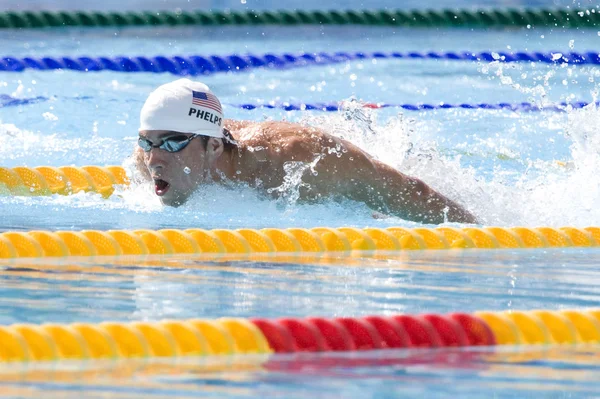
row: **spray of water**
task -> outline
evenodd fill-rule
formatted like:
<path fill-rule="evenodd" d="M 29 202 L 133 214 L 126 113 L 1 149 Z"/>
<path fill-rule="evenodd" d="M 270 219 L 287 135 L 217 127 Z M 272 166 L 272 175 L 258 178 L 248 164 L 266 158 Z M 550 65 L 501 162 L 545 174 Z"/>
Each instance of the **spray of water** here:
<path fill-rule="evenodd" d="M 409 175 L 420 178 L 432 187 L 467 207 L 486 225 L 553 225 L 600 225 L 600 215 L 593 210 L 600 199 L 600 191 L 595 173 L 600 165 L 600 111 L 593 105 L 578 110 L 566 109 L 564 114 L 546 113 L 533 115 L 487 110 L 462 111 L 454 110 L 440 111 L 439 117 L 429 119 L 423 114 L 397 112 L 394 116 L 364 107 L 360 101 L 351 98 L 342 103 L 342 110 L 336 113 L 303 113 L 299 123 L 315 126 L 354 143 L 376 158 Z M 139 179 L 129 159 L 123 162 L 133 182 L 130 188 L 118 191 L 109 201 L 89 193 L 68 197 L 53 196 L 48 198 L 1 199 L 8 213 L 24 208 L 37 209 L 42 216 L 50 209 L 95 209 L 99 211 L 98 220 L 128 224 L 132 214 L 144 218 L 151 214 L 158 226 L 200 224 L 224 227 L 272 225 L 309 225 L 316 224 L 342 225 L 411 224 L 396 218 L 373 219 L 373 213 L 360 203 L 331 201 L 318 204 L 298 204 L 299 192 L 306 185 L 302 178 L 312 172 L 319 159 L 310 163 L 288 162 L 284 168 L 285 176 L 282 184 L 270 191 L 281 199 L 276 202 L 249 187 L 208 185 L 200 189 L 185 206 L 176 209 L 162 207 L 151 186 Z M 0 134 L 3 144 L 0 151 L 6 165 L 27 164 L 31 166 L 46 164 L 102 164 L 102 158 L 116 147 L 131 144 L 97 137 L 93 142 L 27 131 L 10 124 L 0 124 Z M 597 92 L 596 81 L 600 75 L 597 69 L 566 65 L 557 69 L 524 64 L 506 64 L 498 61 L 480 65 L 480 73 L 503 88 L 509 88 L 540 106 L 557 101 L 557 90 L 561 100 L 586 99 L 569 91 L 569 84 L 585 82 L 589 87 L 590 101 L 596 101 Z M 473 135 L 458 143 L 446 143 L 438 133 L 453 118 L 459 135 L 462 126 L 485 122 L 488 129 L 498 127 L 500 134 L 483 137 Z M 465 161 L 470 157 L 478 157 L 492 165 L 492 170 L 484 170 Z M 544 155 L 535 152 L 542 142 Z M 555 137 L 541 137 L 549 131 L 554 133 Z M 501 126 L 508 121 L 516 121 L 512 126 Z M 555 160 L 551 153 L 563 154 Z"/>

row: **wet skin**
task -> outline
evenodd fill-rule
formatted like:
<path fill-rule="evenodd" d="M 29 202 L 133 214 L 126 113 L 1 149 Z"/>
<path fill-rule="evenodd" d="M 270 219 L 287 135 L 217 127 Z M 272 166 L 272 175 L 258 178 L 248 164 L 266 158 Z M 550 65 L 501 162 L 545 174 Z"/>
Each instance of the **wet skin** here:
<path fill-rule="evenodd" d="M 182 204 L 206 181 L 220 182 L 226 180 L 243 182 L 251 186 L 258 186 L 268 192 L 282 184 L 286 173 L 284 166 L 305 166 L 300 191 L 300 200 L 316 201 L 332 197 L 343 197 L 362 202 L 377 211 L 415 221 L 435 224 L 444 222 L 444 213 L 448 222 L 477 223 L 476 218 L 458 204 L 432 189 L 421 180 L 407 176 L 374 158 L 348 141 L 333 136 L 319 129 L 288 122 L 258 122 L 225 120 L 225 126 L 239 144 L 236 148 L 226 151 L 222 139 L 210 138 L 205 149 L 201 139 L 195 137 L 182 151 L 171 153 L 159 148 L 152 148 L 148 153 L 138 147 L 134 155 L 139 169 L 146 178 L 154 183 L 156 193 L 164 205 L 177 206 Z M 153 130 L 143 131 L 138 134 L 157 146 L 166 138 L 180 133 L 170 131 Z"/>

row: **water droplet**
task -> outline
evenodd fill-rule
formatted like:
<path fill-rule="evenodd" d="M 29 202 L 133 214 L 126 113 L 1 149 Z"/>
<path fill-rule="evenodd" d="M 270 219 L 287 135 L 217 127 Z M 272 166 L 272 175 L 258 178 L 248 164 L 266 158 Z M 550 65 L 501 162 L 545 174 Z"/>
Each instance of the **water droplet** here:
<path fill-rule="evenodd" d="M 185 174 L 189 174 L 188 175 L 191 173 L 191 169 L 190 168 L 186 166 L 183 170 Z"/>

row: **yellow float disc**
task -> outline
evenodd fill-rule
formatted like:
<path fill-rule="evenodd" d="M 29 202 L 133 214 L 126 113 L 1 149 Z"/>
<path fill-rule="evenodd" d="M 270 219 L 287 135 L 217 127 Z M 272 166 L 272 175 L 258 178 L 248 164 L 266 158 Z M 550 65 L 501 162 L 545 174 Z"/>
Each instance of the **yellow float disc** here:
<path fill-rule="evenodd" d="M 600 322 L 595 318 L 583 312 L 568 310 L 564 310 L 559 312 L 569 319 L 573 324 L 577 330 L 583 343 L 600 343 Z"/>
<path fill-rule="evenodd" d="M 237 232 L 223 229 L 212 230 L 212 232 L 221 242 L 225 248 L 227 253 L 248 253 L 252 250 L 250 246 L 243 236 L 238 233 Z"/>
<path fill-rule="evenodd" d="M 70 189 L 68 186 L 69 180 L 65 173 L 58 168 L 49 166 L 40 166 L 35 168 L 45 179 L 47 183 L 52 194 L 57 194 L 66 195 L 71 193 Z"/>
<path fill-rule="evenodd" d="M 272 253 L 276 251 L 276 248 L 273 242 L 267 235 L 262 232 L 258 230 L 252 229 L 237 229 L 236 232 L 240 234 L 249 244 L 253 252 Z"/>
<path fill-rule="evenodd" d="M 203 253 L 225 253 L 226 249 L 221 240 L 215 235 L 210 231 L 202 229 L 188 229 L 184 231 L 189 234 L 196 242 L 200 248 Z"/>
<path fill-rule="evenodd" d="M 98 256 L 115 256 L 120 255 L 123 253 L 119 244 L 115 238 L 109 234 L 103 231 L 91 230 L 80 231 L 92 244 L 95 248 Z"/>
<path fill-rule="evenodd" d="M 57 231 L 56 234 L 64 241 L 68 248 L 71 256 L 97 256 L 97 251 L 95 247 L 91 241 L 83 234 L 79 232 L 73 231 Z"/>
<path fill-rule="evenodd" d="M 79 333 L 71 328 L 66 326 L 55 324 L 44 324 L 39 327 L 51 337 L 57 348 L 59 357 L 63 359 L 84 359 L 90 357 L 85 342 Z"/>
<path fill-rule="evenodd" d="M 98 327 L 109 335 L 116 344 L 120 357 L 130 358 L 139 357 L 147 357 L 149 353 L 148 343 L 146 341 L 143 335 L 129 325 L 120 323 L 106 322 L 100 324 Z"/>
<path fill-rule="evenodd" d="M 272 352 L 265 337 L 258 327 L 247 320 L 238 318 L 221 318 L 216 321 L 225 327 L 234 339 L 238 353 L 270 353 Z"/>
<path fill-rule="evenodd" d="M 589 233 L 598 244 L 600 244 L 600 228 L 598 227 L 588 227 L 584 229 L 584 230 Z"/>
<path fill-rule="evenodd" d="M 4 259 L 9 258 L 13 258 L 18 256 L 18 254 L 17 250 L 9 239 L 1 235 L 0 236 L 0 258 Z"/>
<path fill-rule="evenodd" d="M 493 332 L 498 345 L 518 345 L 523 343 L 523 338 L 521 332 L 512 319 L 508 318 L 505 314 L 492 312 L 475 312 L 475 315 L 486 322 Z"/>
<path fill-rule="evenodd" d="M 542 234 L 538 232 L 533 229 L 522 227 L 514 227 L 509 229 L 514 232 L 523 242 L 525 247 L 529 248 L 533 248 L 548 247 L 549 245 L 548 241 Z"/>
<path fill-rule="evenodd" d="M 29 195 L 24 183 L 18 174 L 10 168 L 0 167 L 0 182 L 10 191 L 12 195 L 18 195 L 20 196 Z"/>
<path fill-rule="evenodd" d="M 471 248 L 475 247 L 475 244 L 469 235 L 462 229 L 455 228 L 451 227 L 439 227 L 434 230 L 441 232 L 449 244 L 451 248 Z"/>
<path fill-rule="evenodd" d="M 340 233 L 344 234 L 350 243 L 353 250 L 376 250 L 377 248 L 375 243 L 373 239 L 362 230 L 357 228 L 349 227 L 342 227 L 337 229 Z"/>
<path fill-rule="evenodd" d="M 107 169 L 103 167 L 97 166 L 84 166 L 80 168 L 87 172 L 91 177 L 97 190 L 102 196 L 106 198 L 110 197 L 114 191 L 114 185 L 116 184 L 116 180 L 112 173 Z"/>
<path fill-rule="evenodd" d="M 149 253 L 149 251 L 146 245 L 142 239 L 137 235 L 129 231 L 123 230 L 110 230 L 106 232 L 115 239 L 118 243 L 124 255 L 145 255 Z"/>
<path fill-rule="evenodd" d="M 506 228 L 496 227 L 488 227 L 483 229 L 492 234 L 496 238 L 499 243 L 501 247 L 508 248 L 520 248 L 525 247 L 525 245 L 521 238 L 516 233 L 511 230 Z"/>
<path fill-rule="evenodd" d="M 179 356 L 179 352 L 175 341 L 168 330 L 167 330 L 160 325 L 143 322 L 136 322 L 130 324 L 133 329 L 135 329 L 143 335 L 148 343 L 150 351 L 150 356 L 163 357 L 172 357 Z"/>
<path fill-rule="evenodd" d="M 569 236 L 562 231 L 548 227 L 539 227 L 535 229 L 535 230 L 543 235 L 546 239 L 550 247 L 569 247 L 573 246 L 573 243 Z"/>
<path fill-rule="evenodd" d="M 57 234 L 52 232 L 46 231 L 30 231 L 26 233 L 29 235 L 40 244 L 43 249 L 45 256 L 52 257 L 58 257 L 69 256 L 70 252 L 68 247 L 63 239 Z"/>
<path fill-rule="evenodd" d="M 195 320 L 189 320 L 189 324 L 195 328 L 205 339 L 212 353 L 216 355 L 235 353 L 236 349 L 235 341 L 227 329 L 222 325 L 211 320 L 193 319 Z"/>
<path fill-rule="evenodd" d="M 598 242 L 594 238 L 592 234 L 585 230 L 571 227 L 563 227 L 559 229 L 565 233 L 565 234 L 569 236 L 572 241 L 574 246 L 583 247 L 598 246 Z"/>
<path fill-rule="evenodd" d="M 18 257 L 22 258 L 35 257 L 39 257 L 44 256 L 44 251 L 41 245 L 33 238 L 25 233 L 17 232 L 7 232 L 3 233 L 0 233 L 0 235 L 9 240 L 13 246 L 16 250 Z"/>
<path fill-rule="evenodd" d="M 12 324 L 9 328 L 20 335 L 26 343 L 31 355 L 31 360 L 42 361 L 54 360 L 58 358 L 58 349 L 52 337 L 44 330 L 37 325 L 23 324 Z"/>
<path fill-rule="evenodd" d="M 13 361 L 28 361 L 31 357 L 30 350 L 21 335 L 7 327 L 0 326 L 0 361 L 12 362 Z"/>
<path fill-rule="evenodd" d="M 174 252 L 173 246 L 171 244 L 164 236 L 158 232 L 146 229 L 140 229 L 132 231 L 140 237 L 146 246 L 150 254 L 157 254 L 161 255 L 166 254 L 173 254 Z"/>
<path fill-rule="evenodd" d="M 375 242 L 377 250 L 386 251 L 392 251 L 401 249 L 401 245 L 397 238 L 392 234 L 384 229 L 374 228 L 366 228 L 362 230 Z"/>
<path fill-rule="evenodd" d="M 480 248 L 487 248 L 487 249 L 500 247 L 500 243 L 496 240 L 495 236 L 483 229 L 475 228 L 465 228 L 464 230 L 467 235 L 474 241 L 475 247 Z"/>
<path fill-rule="evenodd" d="M 310 230 L 301 228 L 289 228 L 284 230 L 289 233 L 297 240 L 301 247 L 303 252 L 324 252 L 326 249 L 325 245 L 318 234 Z"/>
<path fill-rule="evenodd" d="M 426 244 L 426 249 L 446 249 L 450 248 L 449 242 L 445 239 L 444 235 L 439 232 L 432 229 L 422 228 L 415 228 L 411 230 L 422 237 Z"/>
<path fill-rule="evenodd" d="M 509 311 L 511 312 L 504 312 L 505 315 L 513 321 L 521 332 L 524 339 L 524 343 L 529 344 L 549 344 L 554 342 L 549 331 L 542 321 L 536 316 L 530 313 L 516 311 L 516 312 Z"/>
<path fill-rule="evenodd" d="M 530 312 L 542 321 L 549 331 L 554 341 L 559 344 L 573 344 L 580 343 L 581 339 L 573 323 L 566 317 L 560 313 L 542 310 L 538 310 Z"/>
<path fill-rule="evenodd" d="M 271 239 L 275 247 L 277 252 L 291 252 L 295 253 L 302 252 L 302 247 L 300 243 L 293 235 L 288 232 L 284 230 L 272 228 L 266 228 L 259 230 Z"/>
<path fill-rule="evenodd" d="M 584 313 L 595 319 L 596 321 L 600 322 L 600 309 L 586 309 L 582 311 Z"/>
<path fill-rule="evenodd" d="M 76 323 L 71 325 L 71 328 L 79 333 L 85 342 L 88 349 L 90 357 L 95 359 L 106 358 L 116 358 L 118 355 L 118 350 L 116 342 L 113 339 L 107 332 L 101 329 L 96 325 L 84 323 Z"/>
<path fill-rule="evenodd" d="M 77 167 L 68 166 L 64 166 L 59 168 L 68 178 L 68 189 L 73 193 L 77 193 L 81 191 L 90 192 L 88 191 L 97 192 L 93 179 L 89 173 L 82 169 Z"/>
<path fill-rule="evenodd" d="M 14 167 L 13 170 L 18 174 L 26 188 L 29 192 L 29 195 L 41 196 L 50 195 L 51 191 L 47 182 L 44 176 L 40 172 L 35 169 L 26 167 Z"/>
<path fill-rule="evenodd" d="M 199 333 L 196 328 L 195 328 L 184 321 L 163 321 L 158 323 L 164 328 L 171 333 L 177 345 L 179 353 L 183 356 L 194 355 L 205 355 L 212 354 L 211 350 L 204 336 Z"/>
<path fill-rule="evenodd" d="M 180 254 L 184 253 L 189 254 L 199 253 L 202 252 L 199 245 L 193 237 L 189 234 L 184 231 L 172 229 L 164 229 L 159 231 L 160 235 L 161 234 L 169 241 L 173 248 L 174 253 Z"/>
<path fill-rule="evenodd" d="M 351 245 L 346 235 L 340 232 L 336 229 L 323 227 L 315 227 L 310 230 L 320 236 L 321 240 L 325 246 L 328 251 L 333 251 L 337 252 L 344 251 L 351 251 Z"/>
<path fill-rule="evenodd" d="M 114 179 L 115 179 L 116 184 L 121 185 L 129 185 L 130 181 L 128 177 L 124 168 L 120 166 L 106 166 L 106 169 L 112 174 Z"/>
<path fill-rule="evenodd" d="M 385 229 L 397 238 L 400 244 L 402 249 L 414 250 L 423 249 L 427 249 L 427 244 L 424 239 L 421 235 L 415 233 L 412 229 L 408 229 L 397 227 L 389 227 Z"/>

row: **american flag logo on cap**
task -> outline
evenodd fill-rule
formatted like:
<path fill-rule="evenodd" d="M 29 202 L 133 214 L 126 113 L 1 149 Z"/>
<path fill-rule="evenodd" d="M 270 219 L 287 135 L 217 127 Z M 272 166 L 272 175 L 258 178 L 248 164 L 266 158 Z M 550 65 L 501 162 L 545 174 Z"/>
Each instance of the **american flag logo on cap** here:
<path fill-rule="evenodd" d="M 222 113 L 222 108 L 220 102 L 217 97 L 210 93 L 200 92 L 196 91 L 192 91 L 193 98 L 192 101 L 193 104 L 211 109 L 219 113 Z"/>

